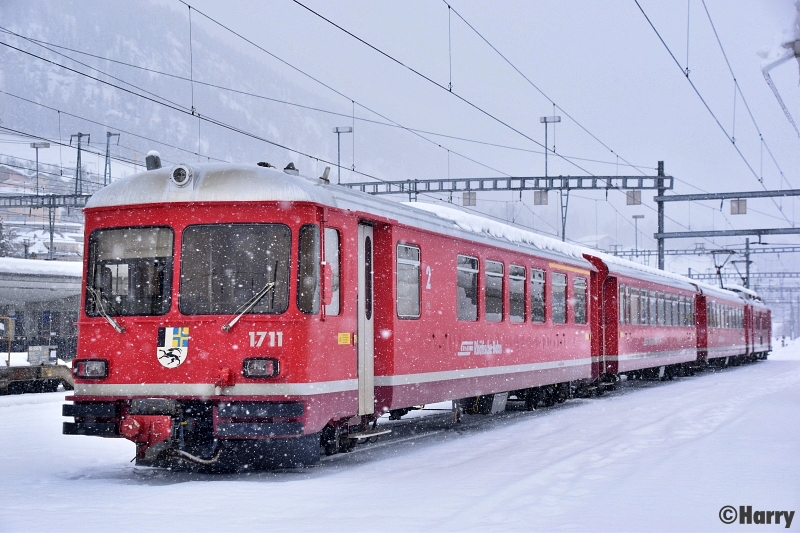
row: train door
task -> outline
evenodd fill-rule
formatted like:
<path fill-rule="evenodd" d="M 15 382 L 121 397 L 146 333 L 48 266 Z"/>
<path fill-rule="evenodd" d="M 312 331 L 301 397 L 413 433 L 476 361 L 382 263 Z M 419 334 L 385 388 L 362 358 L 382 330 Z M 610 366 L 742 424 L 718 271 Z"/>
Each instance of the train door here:
<path fill-rule="evenodd" d="M 748 356 L 755 352 L 755 345 L 754 341 L 755 337 L 755 330 L 753 326 L 754 322 L 753 320 L 754 314 L 752 305 L 746 304 L 744 308 L 744 318 L 743 325 L 745 334 L 746 352 Z"/>
<path fill-rule="evenodd" d="M 695 324 L 697 335 L 697 340 L 698 360 L 707 360 L 708 356 L 708 336 L 707 305 L 707 297 L 701 293 L 695 295 Z"/>
<path fill-rule="evenodd" d="M 359 224 L 358 229 L 358 336 L 357 340 L 358 350 L 358 367 L 359 415 L 367 415 L 374 413 L 374 325 L 373 250 L 374 246 L 372 225 Z"/>
<path fill-rule="evenodd" d="M 602 326 L 602 339 L 600 339 L 600 372 L 614 374 L 618 373 L 619 336 L 620 312 L 624 303 L 624 296 L 619 289 L 618 278 L 608 276 L 602 286 L 601 302 L 602 316 L 600 322 Z"/>

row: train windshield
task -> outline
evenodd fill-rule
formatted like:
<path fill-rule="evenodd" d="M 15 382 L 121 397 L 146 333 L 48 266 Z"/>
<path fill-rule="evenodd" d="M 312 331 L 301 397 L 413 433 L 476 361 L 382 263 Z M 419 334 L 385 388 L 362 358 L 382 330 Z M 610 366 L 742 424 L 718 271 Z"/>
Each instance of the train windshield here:
<path fill-rule="evenodd" d="M 156 227 L 104 229 L 94 231 L 90 237 L 89 267 L 86 302 L 86 313 L 90 316 L 164 315 L 169 309 L 171 302 L 173 232 L 170 228 Z"/>
<path fill-rule="evenodd" d="M 280 224 L 222 224 L 189 226 L 183 233 L 179 305 L 182 313 L 189 315 L 222 314 L 234 314 L 246 309 L 246 313 L 272 314 L 283 313 L 288 308 L 289 294 L 289 267 L 291 244 L 291 231 L 287 226 Z"/>

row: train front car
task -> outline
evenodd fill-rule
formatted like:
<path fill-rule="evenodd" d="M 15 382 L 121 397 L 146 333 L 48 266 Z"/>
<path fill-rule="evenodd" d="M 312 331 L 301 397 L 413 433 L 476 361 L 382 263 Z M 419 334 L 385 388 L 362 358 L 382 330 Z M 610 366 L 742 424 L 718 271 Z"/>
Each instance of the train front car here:
<path fill-rule="evenodd" d="M 64 404 L 64 414 L 76 420 L 64 423 L 64 433 L 126 438 L 136 443 L 137 464 L 159 466 L 198 466 L 209 469 L 287 467 L 318 462 L 320 433 L 329 420 L 355 413 L 358 404 L 354 341 L 355 320 L 324 321 L 325 305 L 321 280 L 338 290 L 338 275 L 321 262 L 322 205 L 332 203 L 323 186 L 266 167 L 226 165 L 181 165 L 134 175 L 106 187 L 93 196 L 86 207 L 85 287 L 79 324 L 78 355 L 72 366 L 76 384 L 72 404 Z M 325 256 L 338 256 L 338 245 Z"/>

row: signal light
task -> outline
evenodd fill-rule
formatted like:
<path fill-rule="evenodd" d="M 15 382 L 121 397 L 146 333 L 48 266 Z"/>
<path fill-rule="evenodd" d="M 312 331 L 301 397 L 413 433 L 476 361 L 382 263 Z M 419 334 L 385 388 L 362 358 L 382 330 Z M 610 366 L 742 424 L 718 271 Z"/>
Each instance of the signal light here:
<path fill-rule="evenodd" d="M 279 372 L 279 363 L 277 359 L 269 358 L 250 358 L 243 361 L 243 376 L 250 378 L 269 378 L 277 376 Z"/>
<path fill-rule="evenodd" d="M 73 364 L 73 376 L 78 378 L 89 379 L 105 379 L 108 375 L 108 363 L 106 360 L 98 359 L 88 359 L 86 360 L 76 360 Z"/>

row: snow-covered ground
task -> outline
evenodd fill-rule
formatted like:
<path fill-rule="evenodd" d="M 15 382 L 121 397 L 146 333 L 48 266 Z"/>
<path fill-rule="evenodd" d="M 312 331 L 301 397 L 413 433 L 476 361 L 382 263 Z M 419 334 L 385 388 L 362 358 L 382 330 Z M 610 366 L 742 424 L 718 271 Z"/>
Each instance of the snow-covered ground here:
<path fill-rule="evenodd" d="M 473 417 L 460 429 L 442 421 L 442 430 L 424 437 L 334 457 L 317 468 L 296 472 L 209 476 L 136 469 L 130 462 L 134 446 L 127 441 L 61 435 L 63 393 L 1 397 L 0 405 L 0 531 L 495 531 L 568 530 L 593 531 L 739 531 L 749 526 L 723 525 L 717 515 L 723 505 L 752 505 L 753 509 L 800 511 L 800 342 L 777 348 L 768 361 L 664 383 L 630 383 L 604 398 L 573 400 L 555 408 L 532 412 L 510 412 L 492 417 Z M 753 530 L 776 529 L 784 526 L 751 526 Z"/>

